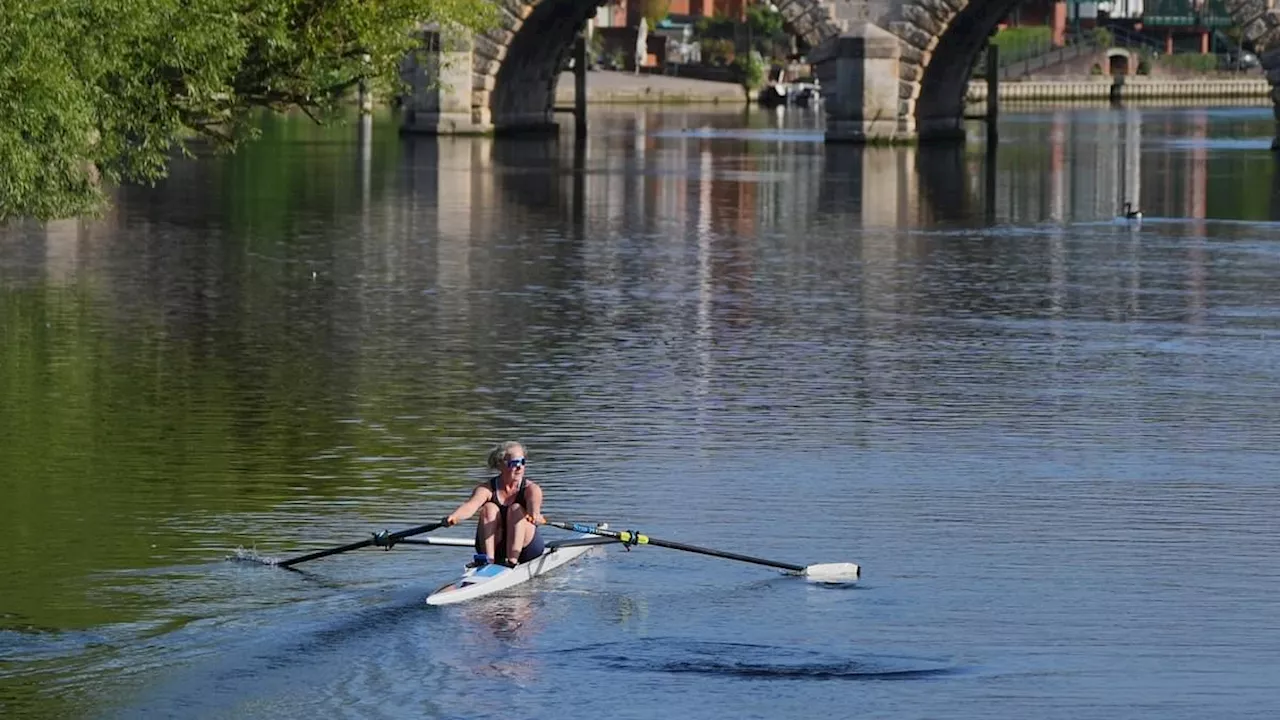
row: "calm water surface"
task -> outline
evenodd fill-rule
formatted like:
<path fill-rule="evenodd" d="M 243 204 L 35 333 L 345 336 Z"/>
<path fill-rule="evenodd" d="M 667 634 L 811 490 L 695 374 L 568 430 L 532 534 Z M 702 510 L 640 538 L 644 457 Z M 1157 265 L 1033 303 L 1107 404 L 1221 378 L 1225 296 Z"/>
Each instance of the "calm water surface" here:
<path fill-rule="evenodd" d="M 99 220 L 0 230 L 0 713 L 6 717 L 445 718 L 574 715 L 711 718 L 1268 718 L 1280 704 L 1280 491 L 1280 178 L 1270 151 L 1271 109 L 1080 109 L 1006 114 L 998 153 L 985 152 L 979 125 L 966 149 L 824 148 L 810 117 L 641 111 L 597 115 L 589 142 L 400 139 L 384 117 L 368 133 L 267 119 L 262 141 L 234 157 L 181 162 L 160 188 L 120 190 L 113 211 Z M 865 570 L 857 586 L 821 586 L 758 567 L 653 547 L 604 549 L 505 598 L 427 609 L 422 597 L 459 571 L 468 551 L 401 546 L 326 557 L 295 573 L 227 559 L 240 547 L 278 558 L 440 518 L 482 477 L 485 450 L 505 437 L 525 440 L 552 518 L 606 521 L 664 538 L 799 563 L 857 561 Z M 1147 213 L 1140 226 L 1114 220 L 1125 198 Z"/>

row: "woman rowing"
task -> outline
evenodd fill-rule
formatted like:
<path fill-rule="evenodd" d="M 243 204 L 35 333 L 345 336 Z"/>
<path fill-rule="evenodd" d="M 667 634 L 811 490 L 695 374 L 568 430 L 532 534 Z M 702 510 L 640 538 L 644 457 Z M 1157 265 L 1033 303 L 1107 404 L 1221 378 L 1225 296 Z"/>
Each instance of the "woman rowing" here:
<path fill-rule="evenodd" d="M 476 532 L 474 565 L 500 563 L 512 567 L 539 557 L 546 549 L 537 528 L 541 521 L 542 489 L 534 482 L 525 478 L 527 460 L 523 444 L 508 441 L 496 446 L 488 455 L 488 467 L 500 473 L 476 486 L 469 498 L 444 519 L 449 527 L 469 518 L 479 510 L 480 514 Z"/>

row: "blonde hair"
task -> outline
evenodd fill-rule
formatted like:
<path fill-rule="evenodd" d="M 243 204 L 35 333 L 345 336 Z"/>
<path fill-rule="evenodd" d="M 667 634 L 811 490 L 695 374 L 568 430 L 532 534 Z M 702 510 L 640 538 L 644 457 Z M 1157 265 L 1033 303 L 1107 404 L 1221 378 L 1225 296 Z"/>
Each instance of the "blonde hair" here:
<path fill-rule="evenodd" d="M 522 443 L 514 441 L 506 441 L 499 444 L 492 449 L 488 456 L 487 464 L 490 469 L 501 470 L 505 462 L 510 456 L 513 449 L 518 448 L 524 451 L 527 457 L 527 449 Z"/>

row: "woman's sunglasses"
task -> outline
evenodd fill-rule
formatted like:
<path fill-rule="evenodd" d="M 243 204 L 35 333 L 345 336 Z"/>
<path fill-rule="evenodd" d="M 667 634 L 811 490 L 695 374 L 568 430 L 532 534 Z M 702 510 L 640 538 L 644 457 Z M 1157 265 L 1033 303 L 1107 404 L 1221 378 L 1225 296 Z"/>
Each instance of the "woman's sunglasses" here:
<path fill-rule="evenodd" d="M 522 457 L 520 458 L 515 458 L 506 460 L 506 467 L 509 469 L 513 469 L 523 467 L 526 465 L 526 458 Z"/>

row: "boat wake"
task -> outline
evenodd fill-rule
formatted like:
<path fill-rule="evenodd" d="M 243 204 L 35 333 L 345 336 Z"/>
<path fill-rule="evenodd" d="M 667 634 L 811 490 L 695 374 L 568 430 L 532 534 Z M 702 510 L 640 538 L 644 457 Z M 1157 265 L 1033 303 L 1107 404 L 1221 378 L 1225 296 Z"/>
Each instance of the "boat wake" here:
<path fill-rule="evenodd" d="M 595 659 L 607 666 L 631 670 L 641 667 L 657 672 L 751 678 L 881 680 L 910 680 L 954 673 L 958 669 L 947 663 L 934 659 L 879 656 L 845 657 L 826 651 L 742 643 L 674 641 L 649 638 L 638 648 L 629 644 L 622 653 L 617 648 L 596 648 Z"/>

